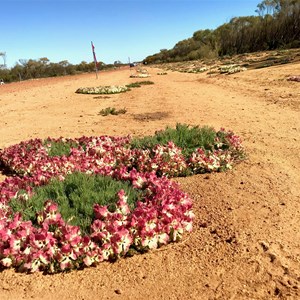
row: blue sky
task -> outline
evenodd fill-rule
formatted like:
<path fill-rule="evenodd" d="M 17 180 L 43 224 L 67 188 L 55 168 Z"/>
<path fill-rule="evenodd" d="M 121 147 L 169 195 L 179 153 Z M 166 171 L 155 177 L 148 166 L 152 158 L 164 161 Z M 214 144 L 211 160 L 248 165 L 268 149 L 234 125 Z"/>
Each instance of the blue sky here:
<path fill-rule="evenodd" d="M 112 63 L 116 60 L 128 63 L 128 56 L 133 61 L 138 61 L 165 48 L 170 49 L 179 41 L 191 37 L 196 30 L 209 28 L 214 29 L 236 16 L 255 15 L 255 9 L 260 0 L 242 0 L 238 1 L 208 0 L 84 0 L 0 0 L 0 52 L 6 51 L 6 60 L 8 67 L 13 67 L 19 59 L 38 59 L 45 56 L 52 62 L 67 60 L 74 65 L 84 61 L 90 62 L 93 60 L 90 44 L 93 40 L 98 61 Z"/>

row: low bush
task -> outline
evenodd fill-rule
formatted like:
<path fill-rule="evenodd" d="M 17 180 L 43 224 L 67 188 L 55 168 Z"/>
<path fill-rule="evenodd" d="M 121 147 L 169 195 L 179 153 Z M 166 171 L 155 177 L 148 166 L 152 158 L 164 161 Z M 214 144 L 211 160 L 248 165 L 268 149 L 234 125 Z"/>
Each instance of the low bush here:
<path fill-rule="evenodd" d="M 100 86 L 98 87 L 88 87 L 80 88 L 76 90 L 76 93 L 85 94 L 113 94 L 120 93 L 128 91 L 128 88 L 125 86 Z"/>
<path fill-rule="evenodd" d="M 219 67 L 219 70 L 221 74 L 232 74 L 245 71 L 248 70 L 244 67 L 242 67 L 238 65 L 233 65 L 229 64 L 231 65 L 224 65 Z"/>
<path fill-rule="evenodd" d="M 115 108 L 108 107 L 104 109 L 102 109 L 99 113 L 99 115 L 106 116 L 112 114 L 110 115 L 114 115 L 125 114 L 126 113 L 126 109 L 125 108 L 123 109 L 118 110 Z"/>
<path fill-rule="evenodd" d="M 155 83 L 151 81 L 139 81 L 137 82 L 136 82 L 126 85 L 126 87 L 131 88 L 137 88 L 142 86 L 143 85 L 151 85 Z"/>
<path fill-rule="evenodd" d="M 136 82 L 126 85 L 126 87 L 131 88 L 137 88 L 141 87 L 141 84 L 139 82 Z"/>
<path fill-rule="evenodd" d="M 151 76 L 147 73 L 141 73 L 139 74 L 132 74 L 131 73 L 130 78 L 146 78 Z"/>
<path fill-rule="evenodd" d="M 139 84 L 142 85 L 151 85 L 155 83 L 151 81 L 150 81 L 140 81 Z"/>

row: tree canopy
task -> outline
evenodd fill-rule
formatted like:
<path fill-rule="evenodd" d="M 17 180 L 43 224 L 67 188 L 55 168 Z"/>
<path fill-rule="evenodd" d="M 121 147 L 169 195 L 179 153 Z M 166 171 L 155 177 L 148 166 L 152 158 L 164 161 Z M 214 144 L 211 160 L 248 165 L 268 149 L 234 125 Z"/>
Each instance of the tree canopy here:
<path fill-rule="evenodd" d="M 0 78 L 4 80 L 4 82 L 9 82 L 40 78 L 49 77 L 77 74 L 85 72 L 91 72 L 95 71 L 95 66 L 94 62 L 86 63 L 88 62 L 83 61 L 79 64 L 75 65 L 71 64 L 68 60 L 63 60 L 57 63 L 50 62 L 50 61 L 47 57 L 43 57 L 37 60 L 29 59 L 19 59 L 15 66 L 10 69 L 0 69 Z M 97 66 L 99 70 L 109 68 L 114 66 L 112 65 L 106 65 L 100 61 Z"/>
<path fill-rule="evenodd" d="M 224 24 L 213 30 L 208 29 L 195 31 L 191 38 L 180 41 L 170 50 L 164 49 L 157 53 L 148 57 L 143 61 L 150 63 L 170 62 L 188 60 L 217 57 L 219 56 L 239 54 L 243 53 L 270 50 L 281 48 L 293 48 L 300 47 L 300 0 L 265 0 L 258 4 L 256 10 L 257 16 L 244 16 L 232 18 L 229 22 Z"/>

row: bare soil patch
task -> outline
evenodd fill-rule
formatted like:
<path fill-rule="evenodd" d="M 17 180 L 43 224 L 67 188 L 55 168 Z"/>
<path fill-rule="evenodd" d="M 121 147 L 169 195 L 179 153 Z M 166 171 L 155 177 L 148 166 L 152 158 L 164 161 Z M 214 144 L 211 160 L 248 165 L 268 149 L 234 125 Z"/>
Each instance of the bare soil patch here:
<path fill-rule="evenodd" d="M 167 112 L 155 112 L 151 113 L 146 113 L 136 114 L 134 115 L 134 119 L 139 121 L 144 122 L 152 121 L 161 120 L 169 116 L 169 113 Z"/>
<path fill-rule="evenodd" d="M 47 276 L 40 273 L 30 275 L 17 273 L 12 269 L 0 271 L 0 299 L 234 299 L 300 299 L 300 233 L 299 229 L 300 211 L 300 88 L 299 83 L 286 80 L 289 76 L 300 75 L 300 63 L 296 63 L 250 70 L 228 76 L 222 75 L 210 77 L 204 74 L 189 74 L 169 71 L 167 76 L 155 75 L 161 70 L 148 68 L 152 81 L 156 84 L 98 100 L 92 95 L 75 94 L 77 88 L 87 86 L 112 85 L 123 85 L 136 81 L 128 77 L 132 72 L 128 69 L 100 73 L 98 80 L 91 74 L 8 84 L 0 87 L 0 148 L 33 138 L 60 137 L 78 137 L 84 135 L 149 135 L 160 129 L 180 123 L 195 125 L 209 125 L 216 128 L 225 127 L 242 136 L 248 155 L 247 159 L 230 172 L 207 174 L 175 179 L 194 200 L 195 219 L 193 232 L 185 236 L 182 242 L 172 244 L 146 254 L 120 260 L 115 263 L 104 263 L 94 268 Z M 97 112 L 107 107 L 126 108 L 127 114 L 102 118 Z"/>

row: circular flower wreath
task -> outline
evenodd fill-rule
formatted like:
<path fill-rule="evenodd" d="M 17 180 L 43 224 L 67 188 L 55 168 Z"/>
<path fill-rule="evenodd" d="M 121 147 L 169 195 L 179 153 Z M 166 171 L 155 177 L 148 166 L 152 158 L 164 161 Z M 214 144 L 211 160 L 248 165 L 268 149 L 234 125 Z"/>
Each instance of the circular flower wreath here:
<path fill-rule="evenodd" d="M 98 87 L 82 87 L 77 89 L 76 92 L 76 93 L 87 94 L 113 94 L 125 92 L 129 90 L 128 87 L 124 86 L 100 86 Z"/>
<path fill-rule="evenodd" d="M 192 226 L 193 214 L 191 210 L 192 204 L 191 200 L 184 192 L 180 191 L 177 185 L 165 177 L 159 178 L 153 173 L 141 174 L 134 170 L 129 173 L 123 169 L 98 168 L 97 174 L 111 176 L 115 179 L 130 181 L 133 187 L 137 189 L 142 189 L 146 191 L 146 195 L 143 201 L 138 202 L 135 208 L 131 211 L 127 203 L 127 197 L 123 189 L 119 193 L 115 212 L 109 212 L 106 206 L 93 205 L 95 219 L 91 226 L 91 235 L 82 235 L 79 227 L 70 225 L 61 217 L 56 203 L 50 200 L 45 202 L 43 211 L 39 212 L 37 217 L 38 226 L 34 227 L 31 221 L 23 221 L 20 213 L 12 214 L 9 205 L 10 198 L 24 199 L 30 195 L 34 186 L 46 184 L 48 180 L 35 175 L 31 177 L 26 176 L 22 178 L 16 177 L 6 179 L 1 185 L 0 228 L 0 249 L 1 265 L 8 267 L 13 266 L 22 271 L 28 271 L 32 272 L 42 270 L 49 272 L 53 272 L 93 265 L 105 260 L 114 259 L 126 255 L 131 247 L 138 251 L 145 251 L 156 248 L 169 242 L 178 241 L 185 230 L 191 232 Z M 60 174 L 61 181 L 65 177 Z"/>
<path fill-rule="evenodd" d="M 127 138 L 116 139 L 102 137 L 98 139 L 92 139 L 86 145 L 86 149 L 78 148 L 73 148 L 70 156 L 55 157 L 51 158 L 48 154 L 47 149 L 51 145 L 43 145 L 40 140 L 33 140 L 22 144 L 19 148 L 20 152 L 12 158 L 11 164 L 16 163 L 16 157 L 33 162 L 25 170 L 15 169 L 26 175 L 19 177 L 6 178 L 0 185 L 1 196 L 0 207 L 0 254 L 1 264 L 6 267 L 17 267 L 21 271 L 33 271 L 43 270 L 47 272 L 55 272 L 93 265 L 105 260 L 115 259 L 126 255 L 132 249 L 143 252 L 180 239 L 184 231 L 192 231 L 193 214 L 191 210 L 192 203 L 188 195 L 178 189 L 177 184 L 164 177 L 159 178 L 153 173 L 140 173 L 133 169 L 129 172 L 127 168 L 120 166 L 116 169 L 107 155 L 102 161 L 99 154 L 109 151 L 114 155 L 119 151 L 121 146 L 127 142 Z M 10 199 L 17 199 L 21 201 L 31 196 L 34 187 L 47 184 L 54 176 L 64 180 L 65 176 L 75 171 L 110 176 L 115 179 L 129 181 L 135 189 L 141 189 L 145 191 L 145 198 L 136 204 L 135 208 L 131 211 L 127 203 L 127 197 L 122 189 L 119 193 L 115 212 L 109 212 L 106 206 L 93 205 L 95 219 L 91 226 L 91 235 L 83 235 L 78 226 L 69 225 L 60 215 L 58 205 L 50 199 L 45 202 L 43 211 L 37 214 L 38 226 L 34 227 L 31 221 L 23 221 L 21 213 L 13 214 L 9 205 Z"/>
<path fill-rule="evenodd" d="M 185 231 L 191 232 L 193 218 L 191 198 L 179 189 L 178 185 L 165 177 L 158 177 L 157 174 L 161 175 L 176 176 L 184 173 L 187 167 L 195 173 L 206 171 L 218 170 L 222 167 L 231 168 L 234 158 L 231 153 L 242 150 L 241 140 L 231 132 L 226 132 L 231 151 L 222 150 L 218 140 L 215 151 L 207 154 L 201 149 L 196 149 L 187 161 L 177 146 L 170 142 L 165 146 L 157 145 L 152 150 L 130 149 L 130 137 L 82 137 L 78 139 L 53 139 L 49 138 L 45 141 L 35 139 L 11 146 L 0 152 L 0 161 L 9 169 L 19 175 L 7 178 L 0 184 L 0 264 L 6 267 L 15 267 L 23 271 L 39 271 L 54 272 L 94 265 L 105 260 L 115 259 L 129 254 L 131 250 L 143 252 L 180 239 Z M 34 187 L 45 185 L 54 177 L 62 180 L 72 172 L 79 172 L 109 176 L 117 180 L 129 181 L 134 188 L 143 190 L 145 197 L 131 211 L 127 203 L 127 197 L 123 190 L 119 191 L 115 212 L 109 212 L 106 206 L 95 204 L 93 208 L 95 217 L 89 235 L 82 234 L 78 226 L 72 226 L 62 219 L 57 204 L 50 199 L 45 202 L 43 210 L 37 214 L 38 225 L 34 227 L 31 221 L 24 221 L 20 212 L 14 214 L 9 204 L 12 199 L 23 201 L 32 195 Z M 61 143 L 71 145 L 68 153 L 59 155 L 52 152 L 55 145 Z"/>
<path fill-rule="evenodd" d="M 146 73 L 141 73 L 137 74 L 132 74 L 131 73 L 130 78 L 145 78 L 150 77 L 150 75 Z"/>

